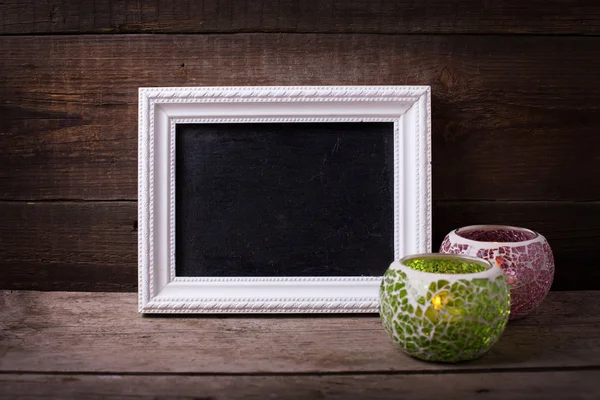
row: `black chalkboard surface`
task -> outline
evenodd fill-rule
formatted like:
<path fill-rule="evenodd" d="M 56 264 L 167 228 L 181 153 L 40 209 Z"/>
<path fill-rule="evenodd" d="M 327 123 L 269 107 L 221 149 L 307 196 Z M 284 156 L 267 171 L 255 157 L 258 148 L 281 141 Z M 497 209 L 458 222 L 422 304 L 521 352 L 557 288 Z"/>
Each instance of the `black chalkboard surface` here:
<path fill-rule="evenodd" d="M 175 250 L 176 276 L 195 277 L 381 276 L 393 258 L 393 123 L 234 123 L 228 124 L 178 124 L 176 128 Z"/>

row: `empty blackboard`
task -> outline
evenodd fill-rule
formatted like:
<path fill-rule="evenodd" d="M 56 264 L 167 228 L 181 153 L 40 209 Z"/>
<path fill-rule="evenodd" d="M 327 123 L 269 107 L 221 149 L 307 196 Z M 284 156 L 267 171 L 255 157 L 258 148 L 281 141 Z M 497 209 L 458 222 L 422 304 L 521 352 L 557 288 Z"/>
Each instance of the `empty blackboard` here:
<path fill-rule="evenodd" d="M 393 123 L 267 123 L 177 124 L 175 143 L 175 251 L 176 275 L 182 277 L 236 277 L 381 276 L 393 258 Z"/>

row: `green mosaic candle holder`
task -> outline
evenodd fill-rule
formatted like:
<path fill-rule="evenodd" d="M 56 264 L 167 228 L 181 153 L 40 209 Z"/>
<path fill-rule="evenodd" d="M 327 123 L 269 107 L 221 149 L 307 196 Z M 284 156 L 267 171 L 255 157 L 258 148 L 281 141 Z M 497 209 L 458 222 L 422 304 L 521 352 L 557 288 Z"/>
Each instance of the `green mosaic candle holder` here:
<path fill-rule="evenodd" d="M 384 275 L 380 290 L 380 315 L 385 328 L 395 342 L 408 354 L 423 360 L 441 362 L 456 362 L 475 359 L 481 356 L 495 344 L 503 332 L 509 318 L 510 308 L 509 287 L 502 269 L 485 260 L 467 256 L 440 254 L 435 253 L 409 256 L 399 261 L 394 261 Z"/>

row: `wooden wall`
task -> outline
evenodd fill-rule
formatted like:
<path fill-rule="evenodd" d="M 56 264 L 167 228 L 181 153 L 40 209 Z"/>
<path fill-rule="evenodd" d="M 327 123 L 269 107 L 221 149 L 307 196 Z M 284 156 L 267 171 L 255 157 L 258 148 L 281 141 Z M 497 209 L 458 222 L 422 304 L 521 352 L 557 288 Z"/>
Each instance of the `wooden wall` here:
<path fill-rule="evenodd" d="M 555 252 L 557 268 L 554 290 L 600 289 L 600 271 L 596 256 L 600 247 L 600 5 L 596 0 L 496 0 L 407 0 L 403 1 L 333 0 L 247 0 L 177 1 L 155 0 L 3 0 L 0 9 L 0 289 L 136 291 L 137 90 L 138 86 L 427 84 L 433 87 L 433 156 L 434 248 L 451 228 L 472 223 L 505 223 L 529 227 L 546 234 Z"/>

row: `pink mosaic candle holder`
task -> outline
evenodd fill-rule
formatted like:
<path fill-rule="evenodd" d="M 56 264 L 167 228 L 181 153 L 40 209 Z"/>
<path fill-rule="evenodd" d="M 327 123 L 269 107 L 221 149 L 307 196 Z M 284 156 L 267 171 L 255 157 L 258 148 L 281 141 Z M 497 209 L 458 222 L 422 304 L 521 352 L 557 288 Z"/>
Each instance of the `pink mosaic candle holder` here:
<path fill-rule="evenodd" d="M 540 305 L 550 289 L 554 276 L 554 258 L 550 247 L 546 239 L 539 233 L 523 228 L 507 226 L 489 225 L 478 225 L 460 228 L 450 232 L 445 238 L 440 249 L 440 253 L 469 255 L 489 260 L 504 270 L 511 290 L 511 310 L 510 319 L 517 319 L 527 315 Z"/>

